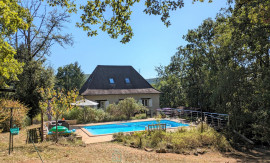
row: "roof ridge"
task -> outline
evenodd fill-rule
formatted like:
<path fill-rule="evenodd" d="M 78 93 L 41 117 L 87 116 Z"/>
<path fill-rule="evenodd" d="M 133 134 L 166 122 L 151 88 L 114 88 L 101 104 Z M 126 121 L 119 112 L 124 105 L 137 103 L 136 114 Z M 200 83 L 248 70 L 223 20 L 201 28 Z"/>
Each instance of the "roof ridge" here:
<path fill-rule="evenodd" d="M 97 67 L 133 67 L 130 65 L 97 65 Z"/>

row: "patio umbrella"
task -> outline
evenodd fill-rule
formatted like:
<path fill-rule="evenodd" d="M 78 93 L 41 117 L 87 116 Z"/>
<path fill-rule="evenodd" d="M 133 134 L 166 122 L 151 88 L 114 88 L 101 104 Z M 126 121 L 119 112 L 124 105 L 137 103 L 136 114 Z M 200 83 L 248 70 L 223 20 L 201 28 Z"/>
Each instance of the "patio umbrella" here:
<path fill-rule="evenodd" d="M 78 101 L 75 103 L 71 103 L 71 105 L 80 106 L 97 106 L 98 104 L 98 103 L 85 99 Z"/>
<path fill-rule="evenodd" d="M 86 117 L 85 113 L 86 111 L 85 110 L 85 106 L 95 106 L 93 107 L 97 108 L 98 103 L 85 99 L 78 101 L 75 103 L 71 103 L 71 105 L 79 106 L 84 108 L 84 120 L 84 122 L 86 118 L 85 117 Z"/>

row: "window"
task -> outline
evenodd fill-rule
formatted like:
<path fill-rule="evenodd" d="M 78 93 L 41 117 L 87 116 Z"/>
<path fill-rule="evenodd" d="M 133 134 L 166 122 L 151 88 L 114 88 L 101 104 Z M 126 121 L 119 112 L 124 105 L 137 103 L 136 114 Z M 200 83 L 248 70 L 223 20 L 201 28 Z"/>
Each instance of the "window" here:
<path fill-rule="evenodd" d="M 98 100 L 96 101 L 98 104 L 98 108 L 103 108 L 103 110 L 106 106 L 106 100 Z"/>
<path fill-rule="evenodd" d="M 125 80 L 126 84 L 130 84 L 130 79 L 129 78 L 125 78 Z"/>
<path fill-rule="evenodd" d="M 148 106 L 149 102 L 148 103 L 148 99 L 142 99 L 142 102 L 143 106 Z"/>
<path fill-rule="evenodd" d="M 143 104 L 141 105 L 148 107 L 152 107 L 152 104 L 153 102 L 151 98 L 142 98 L 142 99 L 138 101 L 141 103 Z"/>
<path fill-rule="evenodd" d="M 110 84 L 114 84 L 114 79 L 113 78 L 109 78 L 109 80 Z"/>

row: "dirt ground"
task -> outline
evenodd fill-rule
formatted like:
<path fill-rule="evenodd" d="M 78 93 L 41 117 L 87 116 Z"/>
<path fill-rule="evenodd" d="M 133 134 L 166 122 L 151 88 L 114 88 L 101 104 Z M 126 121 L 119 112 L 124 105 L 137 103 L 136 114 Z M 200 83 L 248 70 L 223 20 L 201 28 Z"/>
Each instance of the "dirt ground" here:
<path fill-rule="evenodd" d="M 161 154 L 154 152 L 147 152 L 141 149 L 137 149 L 121 145 L 113 142 L 90 144 L 85 145 L 80 143 L 71 145 L 60 141 L 60 144 L 56 144 L 53 142 L 49 142 L 39 143 L 35 144 L 38 151 L 39 151 L 43 161 L 48 163 L 55 162 L 82 162 L 86 163 L 113 162 L 131 162 L 138 163 L 143 162 L 150 163 L 154 163 L 189 162 L 237 162 L 270 162 L 270 150 L 256 149 L 252 151 L 244 153 L 240 152 L 220 153 L 209 149 L 207 153 L 200 155 L 196 156 L 192 154 L 188 155 L 167 153 L 165 154 Z M 25 130 L 22 130 L 18 136 L 14 136 L 14 150 L 11 155 L 8 155 L 8 143 L 9 133 L 0 133 L 0 162 L 15 162 L 28 163 L 41 162 L 41 161 L 33 145 L 34 144 L 25 144 L 26 135 Z"/>

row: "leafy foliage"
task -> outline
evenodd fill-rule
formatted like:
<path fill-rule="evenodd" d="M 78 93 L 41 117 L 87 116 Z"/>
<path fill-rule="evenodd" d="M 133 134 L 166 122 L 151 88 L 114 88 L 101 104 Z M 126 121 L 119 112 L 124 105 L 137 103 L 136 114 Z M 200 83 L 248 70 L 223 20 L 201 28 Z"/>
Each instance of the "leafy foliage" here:
<path fill-rule="evenodd" d="M 117 104 L 111 104 L 107 107 L 105 112 L 103 109 L 97 109 L 89 107 L 78 107 L 63 115 L 64 119 L 70 119 L 70 120 L 74 119 L 78 120 L 79 123 L 98 122 L 113 121 L 123 120 L 134 119 L 142 119 L 146 118 L 146 113 L 142 113 L 146 111 L 146 108 L 141 105 L 140 105 L 132 98 L 128 98 L 124 100 L 123 101 L 123 102 L 116 105 Z M 137 113 L 136 115 L 134 114 Z M 137 114 L 140 113 L 142 114 Z"/>
<path fill-rule="evenodd" d="M 256 142 L 269 144 L 270 128 L 265 124 L 269 123 L 270 111 L 269 94 L 270 90 L 270 86 L 268 81 L 270 77 L 269 69 L 270 29 L 269 23 L 265 17 L 252 11 L 262 10 L 269 7 L 269 2 L 265 2 L 266 6 L 262 8 L 263 1 L 237 1 L 234 9 L 230 9 L 220 14 L 215 20 L 207 19 L 197 29 L 189 30 L 187 34 L 183 38 L 189 43 L 185 46 L 178 47 L 178 52 L 172 57 L 171 62 L 168 66 L 158 68 L 160 79 L 160 88 L 164 94 L 162 98 L 162 103 L 168 106 L 175 107 L 174 103 L 194 107 L 201 107 L 205 111 L 210 111 L 230 114 L 230 129 L 227 136 L 232 137 L 231 131 L 234 129 Z M 172 94 L 175 96 L 174 98 L 165 98 Z M 177 84 L 169 85 L 163 83 L 176 83 L 178 80 Z M 179 94 L 175 93 L 171 90 L 179 90 Z M 234 138 L 234 142 L 238 142 L 238 138 Z M 173 102 L 168 101 L 171 99 Z"/>
<path fill-rule="evenodd" d="M 45 68 L 42 61 L 38 61 L 32 60 L 34 61 L 26 61 L 27 64 L 25 64 L 23 73 L 19 75 L 18 76 L 18 77 L 20 81 L 15 84 L 16 88 L 18 88 L 15 93 L 15 97 L 23 103 L 30 108 L 28 115 L 31 119 L 40 112 L 40 109 L 39 102 L 41 99 L 41 95 L 39 91 L 39 88 L 49 88 L 53 86 L 54 84 L 54 78 L 53 69 L 51 68 Z"/>
<path fill-rule="evenodd" d="M 69 113 L 63 115 L 64 118 L 68 120 L 77 120 L 79 124 L 80 123 L 99 122 L 109 121 L 113 120 L 110 114 L 101 109 L 97 109 L 89 107 L 85 107 L 83 108 L 76 108 L 72 109 Z"/>
<path fill-rule="evenodd" d="M 204 129 L 202 133 L 200 126 L 193 128 L 185 128 L 181 127 L 175 132 L 167 132 L 160 130 L 152 131 L 150 134 L 146 131 L 142 131 L 134 132 L 134 134 L 129 134 L 117 133 L 113 135 L 114 140 L 120 142 L 127 144 L 129 143 L 134 144 L 135 147 L 142 148 L 146 147 L 148 148 L 163 149 L 167 149 L 169 152 L 168 147 L 173 152 L 178 153 L 200 147 L 211 147 L 218 150 L 223 151 L 227 151 L 232 149 L 229 143 L 226 139 L 225 136 L 219 133 L 212 128 L 204 124 Z"/>
<path fill-rule="evenodd" d="M 88 36 L 95 36 L 98 34 L 97 30 L 94 26 L 98 25 L 99 29 L 103 31 L 108 33 L 111 38 L 116 39 L 121 35 L 123 36 L 121 40 L 122 43 L 126 43 L 130 41 L 134 34 L 132 29 L 128 21 L 129 21 L 132 13 L 132 8 L 135 4 L 140 2 L 140 0 L 107 0 L 103 1 L 99 0 L 92 1 L 88 0 L 86 4 L 81 4 L 80 9 L 84 12 L 81 16 L 81 22 L 77 22 L 77 27 L 79 27 L 86 31 Z M 184 6 L 183 0 L 176 0 L 178 1 L 168 0 L 161 1 L 155 0 L 146 0 L 144 3 L 146 7 L 143 13 L 150 15 L 161 15 L 161 20 L 167 27 L 171 24 L 169 20 L 170 15 L 170 11 L 173 11 Z M 53 6 L 60 6 L 67 9 L 70 12 L 77 12 L 76 4 L 72 1 L 66 0 L 47 0 L 48 3 Z"/>
<path fill-rule="evenodd" d="M 8 86 L 6 82 L 8 80 L 18 80 L 17 77 L 18 74 L 22 73 L 22 69 L 23 63 L 18 62 L 14 57 L 15 53 L 16 53 L 15 49 L 11 46 L 7 40 L 9 39 L 11 35 L 15 33 L 19 29 L 26 29 L 28 28 L 28 24 L 24 20 L 28 15 L 28 14 L 27 10 L 22 7 L 15 1 L 5 0 L 1 0 L 0 3 L 0 87 L 6 87 Z"/>
<path fill-rule="evenodd" d="M 78 92 L 74 91 L 75 90 L 69 91 L 67 92 L 61 89 L 57 89 L 57 90 L 50 88 L 45 88 L 47 89 L 40 88 L 39 91 L 41 95 L 42 99 L 43 100 L 39 102 L 40 106 L 41 107 L 45 110 L 48 107 L 50 107 L 49 114 L 53 116 L 55 118 L 56 122 L 56 143 L 58 140 L 58 134 L 57 129 L 58 121 L 59 117 L 61 117 L 66 113 L 73 109 L 74 107 L 74 106 L 70 104 L 75 102 L 78 95 Z"/>
<path fill-rule="evenodd" d="M 56 87 L 62 88 L 66 90 L 67 91 L 73 90 L 75 89 L 79 90 L 81 87 L 84 81 L 84 74 L 81 69 L 78 63 L 78 62 L 73 63 L 75 64 L 70 64 L 63 67 L 59 67 L 58 70 L 56 77 Z"/>
<path fill-rule="evenodd" d="M 24 105 L 18 101 L 12 100 L 1 99 L 0 102 L 0 124 L 2 127 L 4 132 L 5 131 L 9 131 L 10 125 L 10 107 L 13 107 L 13 124 L 14 124 L 18 127 L 23 127 L 23 125 L 24 121 L 27 116 L 28 108 Z"/>
<path fill-rule="evenodd" d="M 149 109 L 145 108 L 142 104 L 136 102 L 134 98 L 127 98 L 125 99 L 120 101 L 117 105 L 115 104 L 111 104 L 106 108 L 106 112 L 107 112 L 116 117 L 118 116 L 122 117 L 124 116 L 128 119 L 130 119 L 136 113 L 146 112 Z"/>

